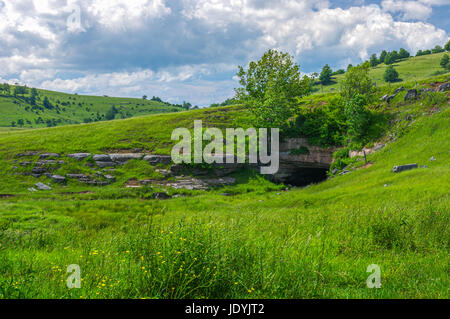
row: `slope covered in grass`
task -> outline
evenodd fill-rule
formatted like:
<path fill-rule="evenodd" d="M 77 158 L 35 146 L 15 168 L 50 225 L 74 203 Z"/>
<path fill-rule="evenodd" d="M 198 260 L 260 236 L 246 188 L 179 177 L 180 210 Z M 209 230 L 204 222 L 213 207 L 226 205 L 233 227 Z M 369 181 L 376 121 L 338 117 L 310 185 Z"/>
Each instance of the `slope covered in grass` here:
<path fill-rule="evenodd" d="M 118 110 L 114 117 L 117 119 L 127 118 L 158 113 L 178 112 L 185 109 L 157 101 L 132 98 L 121 98 L 102 96 L 88 96 L 73 94 L 69 94 L 45 90 L 37 90 L 37 94 L 35 105 L 31 104 L 30 100 L 31 94 L 31 89 L 28 89 L 28 94 L 13 96 L 14 88 L 12 85 L 9 96 L 2 92 L 0 95 L 0 126 L 5 127 L 11 127 L 13 122 L 18 127 L 24 127 L 28 128 L 35 127 L 55 126 L 107 120 L 107 113 L 113 106 Z M 46 96 L 49 100 L 51 107 L 46 109 L 43 103 Z M 24 124 L 18 124 L 21 119 Z"/>
<path fill-rule="evenodd" d="M 443 55 L 449 53 L 438 53 L 428 55 L 408 58 L 392 64 L 399 74 L 399 82 L 397 83 L 412 81 L 420 81 L 439 74 L 445 74 L 445 70 L 439 65 Z M 325 85 L 316 84 L 312 89 L 317 93 L 325 93 L 335 91 L 339 91 L 339 83 L 344 79 L 345 74 L 332 76 L 332 83 Z M 372 67 L 369 74 L 373 81 L 378 86 L 390 85 L 384 81 L 383 74 L 388 66 L 383 63 L 375 67 Z"/>
<path fill-rule="evenodd" d="M 369 166 L 357 161 L 348 169 L 352 172 L 306 188 L 286 190 L 251 172 L 237 174 L 238 184 L 209 191 L 186 191 L 183 197 L 163 201 L 150 199 L 156 188 L 124 189 L 124 182 L 130 178 L 157 174 L 149 164 L 132 162 L 119 169 L 118 183 L 102 188 L 69 183 L 65 186 L 52 183 L 52 191 L 32 193 L 25 190 L 36 182 L 34 178 L 14 175 L 11 166 L 15 155 L 26 150 L 64 152 L 88 151 L 92 152 L 140 147 L 155 153 L 168 154 L 171 146 L 170 133 L 174 127 L 192 127 L 193 119 L 202 119 L 206 125 L 223 127 L 245 123 L 246 112 L 238 107 L 171 114 L 75 126 L 0 133 L 0 298 L 449 298 L 450 205 L 449 201 L 450 177 L 450 112 L 447 101 L 436 106 L 426 99 L 413 103 L 403 103 L 400 97 L 384 110 L 394 115 L 387 138 L 389 142 L 384 149 L 368 156 Z M 68 289 L 66 267 L 71 264 L 79 264 L 82 275 L 81 289 Z M 373 264 L 380 266 L 382 287 L 377 289 L 366 288 L 367 267 Z M 392 172 L 393 165 L 416 163 L 425 167 L 396 174 Z M 319 98 L 311 97 L 313 104 Z"/>

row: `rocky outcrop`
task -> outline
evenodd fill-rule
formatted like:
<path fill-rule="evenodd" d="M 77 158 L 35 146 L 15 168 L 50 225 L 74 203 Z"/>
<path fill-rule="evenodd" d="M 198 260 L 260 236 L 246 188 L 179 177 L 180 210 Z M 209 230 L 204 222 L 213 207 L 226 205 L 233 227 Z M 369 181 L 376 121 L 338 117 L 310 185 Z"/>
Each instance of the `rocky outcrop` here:
<path fill-rule="evenodd" d="M 171 157 L 172 156 L 160 155 L 146 155 L 143 159 L 148 162 L 152 165 L 163 164 L 169 164 L 172 162 Z"/>
<path fill-rule="evenodd" d="M 445 92 L 450 90 L 450 82 L 446 82 L 446 83 L 441 84 L 437 89 L 438 92 Z"/>
<path fill-rule="evenodd" d="M 75 153 L 73 154 L 67 154 L 67 156 L 71 158 L 76 160 L 81 161 L 91 156 L 91 154 L 89 153 Z"/>
<path fill-rule="evenodd" d="M 404 98 L 404 101 L 410 100 L 414 100 L 418 98 L 419 94 L 416 89 L 411 89 L 409 90 L 408 90 Z"/>

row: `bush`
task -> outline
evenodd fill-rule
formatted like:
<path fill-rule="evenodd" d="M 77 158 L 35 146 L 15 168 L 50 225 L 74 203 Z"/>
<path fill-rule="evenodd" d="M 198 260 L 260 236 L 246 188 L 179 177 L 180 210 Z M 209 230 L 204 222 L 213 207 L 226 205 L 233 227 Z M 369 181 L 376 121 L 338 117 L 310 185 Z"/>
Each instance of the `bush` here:
<path fill-rule="evenodd" d="M 440 62 L 441 67 L 448 69 L 450 59 L 448 55 L 446 53 L 442 58 Z"/>
<path fill-rule="evenodd" d="M 398 81 L 399 77 L 399 75 L 398 73 L 392 65 L 391 65 L 389 66 L 388 66 L 383 75 L 383 78 L 385 82 L 394 82 Z"/>

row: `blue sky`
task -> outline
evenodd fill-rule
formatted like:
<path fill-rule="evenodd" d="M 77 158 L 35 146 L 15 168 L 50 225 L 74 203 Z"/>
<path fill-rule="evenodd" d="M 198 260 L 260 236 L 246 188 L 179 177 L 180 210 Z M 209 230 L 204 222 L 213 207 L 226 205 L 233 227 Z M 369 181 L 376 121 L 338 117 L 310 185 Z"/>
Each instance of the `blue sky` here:
<path fill-rule="evenodd" d="M 245 65 L 261 56 L 266 50 L 274 48 L 289 52 L 300 65 L 302 73 L 318 72 L 324 64 L 329 64 L 335 69 L 358 63 L 373 53 L 403 47 L 414 53 L 418 50 L 445 44 L 449 40 L 450 20 L 450 0 L 265 0 L 94 0 L 90 1 L 60 0 L 0 0 L 0 82 L 17 82 L 40 88 L 83 94 L 139 97 L 156 95 L 171 102 L 189 101 L 202 107 L 233 96 L 233 88 L 238 86 L 235 75 L 238 65 Z"/>

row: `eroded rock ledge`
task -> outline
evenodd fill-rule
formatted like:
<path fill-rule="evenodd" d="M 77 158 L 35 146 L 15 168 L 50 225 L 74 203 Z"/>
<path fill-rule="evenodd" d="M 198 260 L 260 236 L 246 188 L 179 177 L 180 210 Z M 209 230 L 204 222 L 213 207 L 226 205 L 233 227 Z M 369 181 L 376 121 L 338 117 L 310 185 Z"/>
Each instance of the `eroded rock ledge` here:
<path fill-rule="evenodd" d="M 68 154 L 48 153 L 33 151 L 28 151 L 17 155 L 13 163 L 13 171 L 19 166 L 27 170 L 21 174 L 37 177 L 46 176 L 55 183 L 64 184 L 68 179 L 75 180 L 88 185 L 103 186 L 116 182 L 114 174 L 115 168 L 119 167 L 132 160 L 143 160 L 154 166 L 158 166 L 155 170 L 164 176 L 164 180 L 156 179 L 146 179 L 139 181 L 131 180 L 124 186 L 129 187 L 140 187 L 145 185 L 166 186 L 176 188 L 194 189 L 204 190 L 217 186 L 235 184 L 235 179 L 228 176 L 246 168 L 258 170 L 263 165 L 257 164 L 235 163 L 212 164 L 206 167 L 189 166 L 173 164 L 170 156 L 164 155 L 147 154 L 142 152 L 95 154 L 84 152 Z M 280 143 L 280 170 L 269 178 L 276 182 L 282 182 L 294 185 L 305 185 L 312 182 L 316 182 L 326 178 L 326 172 L 330 166 L 335 148 L 323 148 L 310 145 L 306 138 L 290 138 Z M 63 176 L 54 173 L 65 164 L 67 160 L 72 160 L 83 162 L 92 172 L 88 174 L 82 173 L 74 173 Z M 168 177 L 172 177 L 169 182 Z"/>

